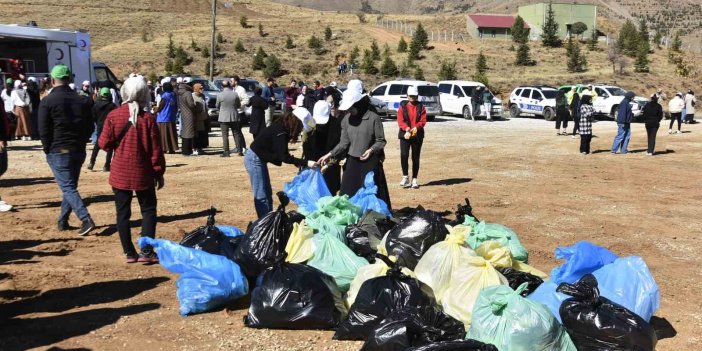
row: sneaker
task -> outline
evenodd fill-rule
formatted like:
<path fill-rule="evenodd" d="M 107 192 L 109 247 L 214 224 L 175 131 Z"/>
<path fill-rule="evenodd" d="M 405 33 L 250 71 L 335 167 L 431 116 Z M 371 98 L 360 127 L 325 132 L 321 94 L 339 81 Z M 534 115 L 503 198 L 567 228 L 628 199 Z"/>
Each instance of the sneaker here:
<path fill-rule="evenodd" d="M 400 185 L 401 187 L 406 188 L 410 186 L 410 182 L 408 176 L 403 176 L 402 181 L 401 179 Z"/>
<path fill-rule="evenodd" d="M 675 131 L 675 134 L 678 134 L 683 133 L 679 130 Z"/>
<path fill-rule="evenodd" d="M 198 156 L 200 153 L 196 150 L 194 151 L 193 151 L 192 155 Z"/>
<path fill-rule="evenodd" d="M 138 262 L 145 263 L 150 263 L 152 264 L 159 263 L 159 260 L 157 255 L 155 252 L 151 251 L 146 253 L 144 252 L 140 253 L 138 257 Z"/>
<path fill-rule="evenodd" d="M 570 137 L 573 139 L 577 139 L 577 134 L 576 136 L 575 134 Z"/>
<path fill-rule="evenodd" d="M 418 181 L 415 177 L 415 179 L 413 179 L 411 187 L 414 189 L 418 189 L 419 187 Z"/>
<path fill-rule="evenodd" d="M 219 156 L 225 158 L 227 157 L 229 157 L 231 156 L 227 153 L 224 153 Z"/>
<path fill-rule="evenodd" d="M 668 134 L 673 134 L 673 133 L 672 129 L 669 129 Z"/>
<path fill-rule="evenodd" d="M 94 221 L 90 218 L 86 219 L 88 220 L 83 221 L 83 222 L 80 229 L 79 229 L 78 233 L 80 236 L 84 236 L 88 234 L 93 230 L 95 229 L 95 225 Z"/>
<path fill-rule="evenodd" d="M 57 229 L 60 231 L 65 231 L 69 230 L 69 226 L 68 221 L 64 220 L 59 220 L 57 224 Z"/>
<path fill-rule="evenodd" d="M 653 156 L 653 154 L 651 153 L 647 153 L 647 156 Z"/>
<path fill-rule="evenodd" d="M 1 201 L 0 199 L 0 212 L 7 212 L 11 210 L 12 210 L 13 206 L 9 204 L 8 205 L 5 201 Z"/>
<path fill-rule="evenodd" d="M 94 165 L 93 163 L 89 163 L 87 167 L 88 170 L 92 171 L 94 169 Z"/>
<path fill-rule="evenodd" d="M 129 264 L 138 262 L 140 256 L 136 254 L 125 254 L 126 258 L 126 263 L 128 263 Z"/>
<path fill-rule="evenodd" d="M 110 166 L 106 165 L 105 165 L 102 170 L 104 172 L 110 172 Z"/>

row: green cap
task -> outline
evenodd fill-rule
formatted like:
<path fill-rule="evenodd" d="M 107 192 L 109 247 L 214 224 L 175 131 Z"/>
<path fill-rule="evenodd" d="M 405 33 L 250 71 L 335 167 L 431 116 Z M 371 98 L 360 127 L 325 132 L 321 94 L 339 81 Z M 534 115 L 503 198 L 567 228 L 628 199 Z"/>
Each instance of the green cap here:
<path fill-rule="evenodd" d="M 105 97 L 109 97 L 111 95 L 110 90 L 109 88 L 105 87 L 104 87 L 100 89 L 99 94 L 101 96 Z"/>
<path fill-rule="evenodd" d="M 7 78 L 6 80 L 6 84 L 13 84 L 13 82 L 14 82 L 12 78 Z"/>
<path fill-rule="evenodd" d="M 55 79 L 64 79 L 70 77 L 71 75 L 70 69 L 65 65 L 61 64 L 57 64 L 59 65 L 54 66 L 52 70 L 51 71 L 51 77 Z"/>

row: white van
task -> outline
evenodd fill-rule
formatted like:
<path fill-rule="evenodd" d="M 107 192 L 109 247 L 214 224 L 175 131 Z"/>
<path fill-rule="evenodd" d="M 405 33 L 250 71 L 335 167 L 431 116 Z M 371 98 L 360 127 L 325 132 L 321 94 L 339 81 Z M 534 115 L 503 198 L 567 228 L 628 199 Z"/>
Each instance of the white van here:
<path fill-rule="evenodd" d="M 431 121 L 438 115 L 442 114 L 442 109 L 439 99 L 438 86 L 434 83 L 426 81 L 410 80 L 397 80 L 385 82 L 379 85 L 370 92 L 370 96 L 379 100 L 386 104 L 387 108 L 388 114 L 396 116 L 401 102 L 407 100 L 407 91 L 410 86 L 416 87 L 419 94 L 419 100 L 425 107 L 427 114 L 427 120 Z"/>
<path fill-rule="evenodd" d="M 476 88 L 480 86 L 486 87 L 482 83 L 471 81 L 452 80 L 450 81 L 441 81 L 438 85 L 441 106 L 443 112 L 460 115 L 467 119 L 471 119 L 472 109 L 472 102 L 471 95 Z M 503 109 L 502 100 L 498 99 L 495 95 L 491 93 L 493 97 L 492 101 L 491 116 L 495 116 L 502 118 Z M 485 108 L 482 104 L 479 108 L 479 116 L 486 116 Z"/>

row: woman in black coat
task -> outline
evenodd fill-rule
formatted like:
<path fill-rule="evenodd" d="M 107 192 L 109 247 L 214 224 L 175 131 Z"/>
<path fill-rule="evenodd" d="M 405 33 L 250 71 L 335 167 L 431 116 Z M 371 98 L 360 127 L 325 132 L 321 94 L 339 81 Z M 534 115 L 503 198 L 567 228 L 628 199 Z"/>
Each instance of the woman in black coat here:
<path fill-rule="evenodd" d="M 249 130 L 255 140 L 257 136 L 262 129 L 266 127 L 265 122 L 265 112 L 269 105 L 262 97 L 262 88 L 255 88 L 254 96 L 250 98 L 247 106 L 251 107 L 252 109 L 249 127 Z"/>
<path fill-rule="evenodd" d="M 643 117 L 647 133 L 648 141 L 647 156 L 653 156 L 654 152 L 657 132 L 660 126 L 660 122 L 663 118 L 663 111 L 661 106 L 658 102 L 658 94 L 653 94 L 650 101 L 643 107 Z"/>

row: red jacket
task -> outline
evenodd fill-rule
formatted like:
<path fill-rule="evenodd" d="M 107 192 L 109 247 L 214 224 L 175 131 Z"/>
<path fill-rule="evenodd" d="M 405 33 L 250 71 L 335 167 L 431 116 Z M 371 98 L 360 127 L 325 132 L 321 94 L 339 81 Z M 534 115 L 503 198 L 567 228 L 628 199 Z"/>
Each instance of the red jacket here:
<path fill-rule="evenodd" d="M 165 160 L 161 145 L 160 133 L 153 115 L 146 112 L 141 112 L 138 118 L 137 127 L 131 126 L 115 149 L 116 141 L 124 127 L 129 121 L 129 107 L 125 104 L 109 113 L 104 123 L 103 129 L 98 141 L 100 148 L 106 150 L 115 150 L 108 183 L 113 187 L 122 190 L 143 191 L 155 186 L 155 180 L 163 176 L 166 167 Z"/>
<path fill-rule="evenodd" d="M 407 129 L 417 128 L 417 136 L 423 137 L 424 130 L 427 120 L 426 111 L 423 105 L 419 102 L 417 105 L 407 102 L 406 104 L 402 103 L 398 109 L 397 116 L 397 120 L 400 131 L 398 137 L 402 138 Z M 417 111 L 419 107 L 421 110 Z M 405 114 L 405 108 L 407 113 Z"/>

